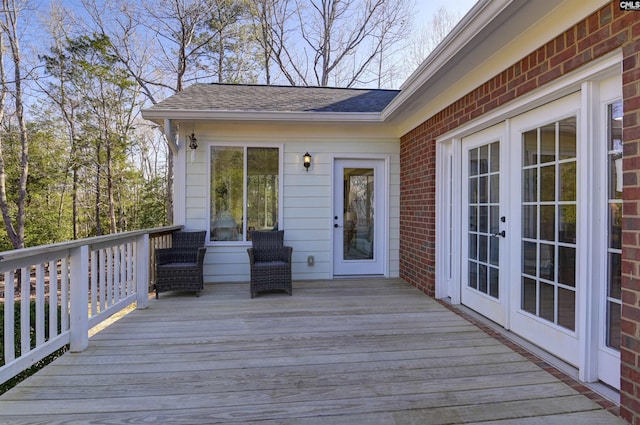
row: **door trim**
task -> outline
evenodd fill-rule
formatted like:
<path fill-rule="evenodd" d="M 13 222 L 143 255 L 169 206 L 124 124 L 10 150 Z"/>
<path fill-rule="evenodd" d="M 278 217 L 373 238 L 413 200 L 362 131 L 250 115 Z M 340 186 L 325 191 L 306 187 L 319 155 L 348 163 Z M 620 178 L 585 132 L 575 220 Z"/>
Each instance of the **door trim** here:
<path fill-rule="evenodd" d="M 390 190 L 390 155 L 381 155 L 371 154 L 367 155 L 350 156 L 336 155 L 331 155 L 331 206 L 330 210 L 331 214 L 330 227 L 331 231 L 330 244 L 330 254 L 331 272 L 332 278 L 338 278 L 365 276 L 378 276 L 389 277 L 389 251 L 390 247 L 389 240 L 390 230 L 389 232 Z M 335 262 L 336 254 L 334 249 L 335 241 L 335 233 L 333 229 L 334 222 L 333 217 L 336 207 L 335 202 L 337 189 L 335 184 L 336 176 L 337 162 L 342 160 L 347 161 L 351 160 L 358 161 L 378 161 L 382 162 L 382 211 L 383 215 L 380 227 L 381 233 L 380 238 L 382 243 L 384 244 L 380 252 L 382 267 L 382 273 L 354 275 L 348 275 L 336 274 L 335 269 Z"/>

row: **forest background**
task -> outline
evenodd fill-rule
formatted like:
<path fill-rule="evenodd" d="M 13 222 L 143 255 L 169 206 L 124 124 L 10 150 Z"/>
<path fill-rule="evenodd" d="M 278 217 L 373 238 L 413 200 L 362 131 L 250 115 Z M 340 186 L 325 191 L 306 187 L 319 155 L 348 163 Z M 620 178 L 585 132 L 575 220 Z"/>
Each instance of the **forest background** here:
<path fill-rule="evenodd" d="M 87 0 L 70 1 L 0 0 L 0 208 L 3 223 L 0 227 L 0 251 L 172 224 L 172 159 L 160 128 L 141 118 L 139 111 L 197 82 L 384 88 L 398 88 L 476 1 L 472 0 L 453 2 L 455 8 L 433 7 L 439 1 L 389 0 Z"/>

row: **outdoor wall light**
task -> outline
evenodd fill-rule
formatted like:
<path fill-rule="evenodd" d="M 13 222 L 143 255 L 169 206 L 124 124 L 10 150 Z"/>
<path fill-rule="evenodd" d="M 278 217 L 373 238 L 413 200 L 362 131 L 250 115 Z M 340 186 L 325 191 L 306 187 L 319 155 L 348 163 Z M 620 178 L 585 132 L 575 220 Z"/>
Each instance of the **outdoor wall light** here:
<path fill-rule="evenodd" d="M 197 138 L 196 138 L 194 133 L 190 133 L 192 134 L 189 137 L 188 135 L 189 141 L 189 145 L 190 149 L 195 150 L 196 150 L 198 146 L 197 142 Z"/>
<path fill-rule="evenodd" d="M 308 152 L 304 154 L 303 159 L 303 164 L 307 172 L 308 172 L 309 168 L 311 164 L 311 159 L 312 157 Z"/>

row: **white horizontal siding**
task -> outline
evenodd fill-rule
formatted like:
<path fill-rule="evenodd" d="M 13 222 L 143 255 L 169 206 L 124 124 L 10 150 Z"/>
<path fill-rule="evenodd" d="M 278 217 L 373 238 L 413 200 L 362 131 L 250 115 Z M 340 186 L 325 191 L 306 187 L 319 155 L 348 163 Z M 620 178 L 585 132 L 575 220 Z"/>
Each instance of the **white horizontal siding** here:
<path fill-rule="evenodd" d="M 292 278 L 299 280 L 332 278 L 332 237 L 333 227 L 332 196 L 333 158 L 356 158 L 376 156 L 380 158 L 389 158 L 389 234 L 388 271 L 391 278 L 399 275 L 399 139 L 375 137 L 375 131 L 362 130 L 370 135 L 355 137 L 351 129 L 348 136 L 336 134 L 336 128 L 321 128 L 309 129 L 308 133 L 302 133 L 302 127 L 297 130 L 270 128 L 261 132 L 248 123 L 242 132 L 247 136 L 222 128 L 210 129 L 195 129 L 200 145 L 192 162 L 190 151 L 183 156 L 187 172 L 185 204 L 176 208 L 184 208 L 185 226 L 192 229 L 208 229 L 208 144 L 213 143 L 264 146 L 283 146 L 283 165 L 282 222 L 280 228 L 285 230 L 285 243 L 293 248 Z M 237 244 L 218 245 L 210 243 L 205 260 L 205 282 L 245 282 L 249 280 L 248 256 L 246 250 L 251 244 Z M 306 151 L 312 155 L 312 165 L 308 172 L 302 166 L 302 157 Z M 314 266 L 309 266 L 306 260 L 310 256 L 314 256 Z"/>

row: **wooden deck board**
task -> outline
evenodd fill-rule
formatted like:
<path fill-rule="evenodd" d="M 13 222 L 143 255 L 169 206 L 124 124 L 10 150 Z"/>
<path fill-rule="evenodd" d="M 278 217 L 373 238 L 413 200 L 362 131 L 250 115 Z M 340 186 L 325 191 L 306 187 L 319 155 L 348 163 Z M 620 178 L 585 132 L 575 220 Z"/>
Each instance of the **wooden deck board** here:
<path fill-rule="evenodd" d="M 548 423 L 623 424 L 622 420 L 454 313 L 400 280 L 372 279 L 294 282 L 294 296 L 274 293 L 250 299 L 247 284 L 210 284 L 198 299 L 191 294 L 164 293 L 145 310 L 135 311 L 91 338 L 89 349 L 80 354 L 68 353 L 0 398 L 0 424 L 162 423 L 183 424 L 237 423 L 284 424 L 447 424 L 492 422 L 525 425 Z"/>

